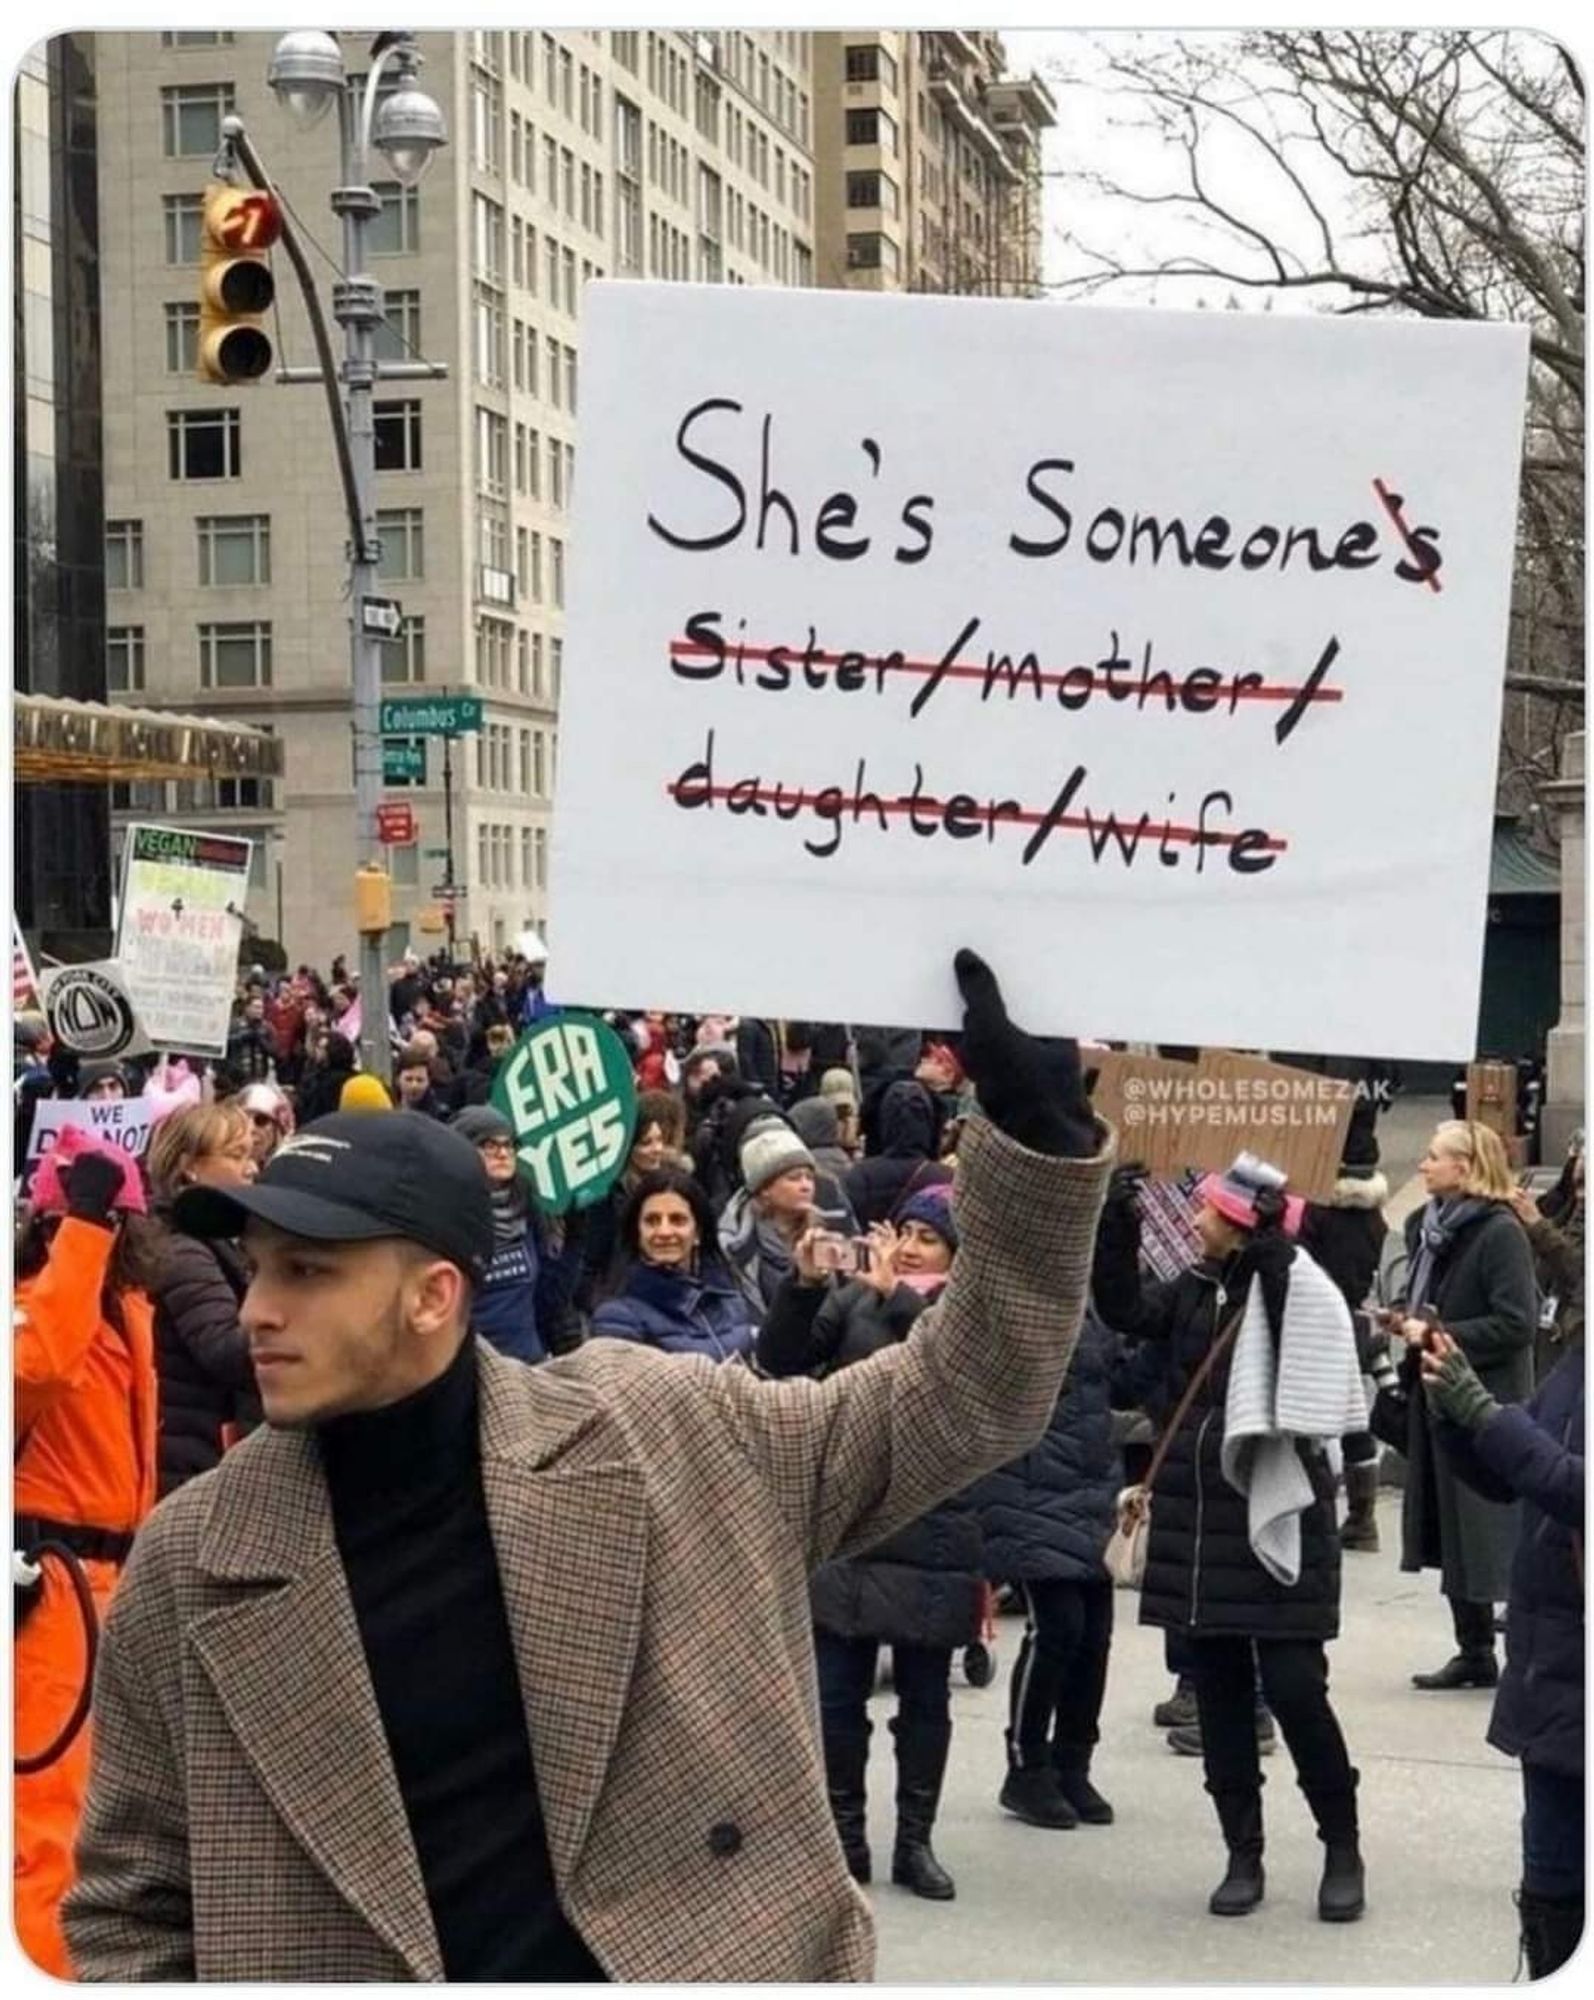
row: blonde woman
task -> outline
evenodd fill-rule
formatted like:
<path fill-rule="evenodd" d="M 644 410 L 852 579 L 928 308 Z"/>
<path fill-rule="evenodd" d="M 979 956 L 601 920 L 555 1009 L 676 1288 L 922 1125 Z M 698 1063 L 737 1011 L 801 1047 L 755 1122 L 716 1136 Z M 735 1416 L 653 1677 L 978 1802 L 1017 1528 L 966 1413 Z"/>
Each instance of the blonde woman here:
<path fill-rule="evenodd" d="M 1439 1124 L 1418 1169 L 1429 1199 L 1405 1224 L 1409 1265 L 1403 1302 L 1388 1318 L 1392 1331 L 1407 1344 L 1396 1387 L 1381 1394 L 1373 1415 L 1373 1430 L 1407 1457 L 1402 1526 L 1402 1569 L 1437 1568 L 1452 1611 L 1457 1652 L 1442 1668 L 1412 1676 L 1413 1686 L 1427 1691 L 1494 1686 L 1498 1680 L 1492 1605 L 1504 1600 L 1516 1534 L 1517 1508 L 1484 1499 L 1463 1484 L 1435 1443 L 1434 1420 L 1420 1385 L 1420 1354 L 1434 1320 L 1444 1327 L 1498 1404 L 1523 1402 L 1532 1391 L 1536 1296 L 1531 1246 L 1512 1206 L 1514 1179 L 1499 1135 L 1473 1120 Z"/>
<path fill-rule="evenodd" d="M 220 1104 L 202 1105 L 171 1115 L 157 1127 L 147 1159 L 155 1213 L 166 1229 L 161 1269 L 154 1291 L 156 1359 L 160 1405 L 158 1481 L 161 1496 L 217 1464 L 233 1431 L 259 1419 L 253 1370 L 238 1312 L 248 1284 L 247 1268 L 235 1244 L 191 1236 L 174 1227 L 171 1207 L 186 1186 L 234 1187 L 252 1182 L 257 1173 L 249 1114 L 236 1098 Z"/>

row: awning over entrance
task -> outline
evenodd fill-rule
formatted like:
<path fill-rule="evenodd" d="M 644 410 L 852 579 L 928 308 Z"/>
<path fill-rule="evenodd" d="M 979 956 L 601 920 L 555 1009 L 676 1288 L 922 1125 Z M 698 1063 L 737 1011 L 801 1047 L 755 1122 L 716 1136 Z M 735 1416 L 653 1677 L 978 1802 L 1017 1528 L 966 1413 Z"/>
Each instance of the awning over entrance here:
<path fill-rule="evenodd" d="M 210 777 L 274 777 L 283 774 L 283 744 L 261 729 L 202 717 L 57 697 L 17 693 L 13 696 L 14 773 L 20 783 L 90 783 Z"/>

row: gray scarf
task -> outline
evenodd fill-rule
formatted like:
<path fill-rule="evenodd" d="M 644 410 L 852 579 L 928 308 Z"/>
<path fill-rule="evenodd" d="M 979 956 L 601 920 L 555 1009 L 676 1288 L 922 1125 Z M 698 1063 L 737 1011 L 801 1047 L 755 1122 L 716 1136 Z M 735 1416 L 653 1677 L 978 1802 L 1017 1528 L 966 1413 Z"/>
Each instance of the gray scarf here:
<path fill-rule="evenodd" d="M 1432 1303 L 1431 1294 L 1440 1261 L 1448 1255 L 1461 1231 L 1477 1218 L 1489 1212 L 1496 1204 L 1481 1196 L 1431 1197 L 1422 1212 L 1420 1231 L 1407 1279 L 1406 1306 L 1411 1313 Z"/>

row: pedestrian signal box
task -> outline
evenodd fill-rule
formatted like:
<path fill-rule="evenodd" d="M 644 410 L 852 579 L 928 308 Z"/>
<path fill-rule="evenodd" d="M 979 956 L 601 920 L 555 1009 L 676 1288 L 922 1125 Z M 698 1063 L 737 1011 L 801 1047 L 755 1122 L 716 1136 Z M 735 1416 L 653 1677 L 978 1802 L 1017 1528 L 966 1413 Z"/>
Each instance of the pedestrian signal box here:
<path fill-rule="evenodd" d="M 214 182 L 207 187 L 202 210 L 200 319 L 196 369 L 202 381 L 229 385 L 260 378 L 271 367 L 274 349 L 262 319 L 274 304 L 275 282 L 267 254 L 281 233 L 282 217 L 276 198 L 263 190 L 241 189 Z"/>

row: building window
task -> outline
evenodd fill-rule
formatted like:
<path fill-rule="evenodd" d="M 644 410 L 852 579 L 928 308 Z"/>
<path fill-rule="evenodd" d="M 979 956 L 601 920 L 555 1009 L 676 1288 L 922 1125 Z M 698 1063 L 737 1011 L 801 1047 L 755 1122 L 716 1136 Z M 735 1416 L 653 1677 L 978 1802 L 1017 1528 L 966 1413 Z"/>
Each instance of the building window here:
<path fill-rule="evenodd" d="M 476 480 L 478 492 L 495 499 L 506 499 L 508 491 L 508 420 L 494 412 L 478 407 L 476 414 Z"/>
<path fill-rule="evenodd" d="M 473 315 L 475 377 L 481 385 L 502 388 L 505 375 L 505 314 L 502 295 L 487 285 L 477 283 L 474 288 Z"/>
<path fill-rule="evenodd" d="M 162 200 L 166 262 L 170 264 L 191 267 L 197 264 L 201 253 L 203 197 L 197 194 L 165 195 Z"/>
<path fill-rule="evenodd" d="M 218 587 L 267 585 L 271 582 L 270 553 L 270 520 L 268 515 L 200 517 L 197 521 L 198 543 L 198 584 Z"/>
<path fill-rule="evenodd" d="M 539 729 L 532 733 L 532 776 L 530 790 L 532 796 L 540 799 L 546 797 L 547 783 L 546 740 L 544 732 Z"/>
<path fill-rule="evenodd" d="M 473 165 L 477 170 L 496 174 L 500 167 L 500 136 L 502 116 L 502 89 L 497 77 L 476 74 L 472 79 L 472 119 Z"/>
<path fill-rule="evenodd" d="M 846 113 L 845 137 L 848 145 L 877 146 L 890 153 L 896 149 L 896 123 L 888 114 L 877 109 L 849 109 Z"/>
<path fill-rule="evenodd" d="M 144 584 L 144 549 L 142 520 L 107 520 L 105 532 L 105 583 L 107 589 L 141 589 Z"/>
<path fill-rule="evenodd" d="M 501 205 L 480 194 L 472 194 L 473 228 L 473 276 L 497 284 L 502 284 L 504 265 L 504 211 Z"/>
<path fill-rule="evenodd" d="M 222 145 L 221 121 L 235 109 L 232 83 L 217 83 L 162 88 L 163 151 L 167 158 L 213 156 Z"/>
<path fill-rule="evenodd" d="M 501 620 L 482 616 L 476 627 L 476 679 L 478 686 L 508 689 L 513 627 Z"/>
<path fill-rule="evenodd" d="M 552 601 L 555 607 L 563 608 L 565 600 L 565 554 L 564 543 L 559 538 L 550 536 L 549 540 L 551 564 Z"/>
<path fill-rule="evenodd" d="M 861 270 L 882 269 L 894 274 L 898 267 L 898 252 L 890 239 L 877 232 L 858 232 L 847 235 L 847 268 Z"/>
<path fill-rule="evenodd" d="M 417 399 L 392 402 L 377 401 L 373 405 L 373 424 L 376 471 L 412 471 L 420 469 L 422 464 L 421 404 Z"/>
<path fill-rule="evenodd" d="M 865 82 L 882 81 L 891 89 L 896 89 L 897 69 L 894 57 L 877 45 L 849 46 L 845 52 L 845 77 L 848 82 Z"/>
<path fill-rule="evenodd" d="M 391 870 L 391 880 L 394 887 L 417 887 L 419 882 L 419 842 L 390 845 L 386 851 Z"/>
<path fill-rule="evenodd" d="M 184 480 L 203 480 L 241 476 L 241 435 L 240 412 L 236 409 L 167 412 L 169 478 Z"/>
<path fill-rule="evenodd" d="M 425 682 L 426 677 L 425 616 L 415 615 L 402 618 L 398 639 L 383 642 L 381 648 L 381 679 L 385 683 Z"/>
<path fill-rule="evenodd" d="M 211 31 L 179 31 L 163 32 L 161 38 L 162 46 L 169 49 L 177 49 L 231 45 L 235 39 L 233 31 Z"/>
<path fill-rule="evenodd" d="M 894 216 L 898 211 L 898 196 L 896 186 L 889 176 L 876 172 L 849 172 L 846 177 L 846 201 L 849 208 L 877 209 Z"/>
<path fill-rule="evenodd" d="M 145 686 L 145 635 L 143 626 L 107 627 L 106 643 L 107 687 L 111 693 L 141 692 Z"/>
<path fill-rule="evenodd" d="M 424 577 L 424 544 L 423 513 L 420 507 L 377 511 L 376 526 L 382 552 L 377 572 L 381 579 L 389 581 L 411 581 Z"/>
<path fill-rule="evenodd" d="M 383 318 L 373 329 L 373 352 L 378 361 L 402 361 L 419 359 L 421 352 L 421 295 L 418 289 L 385 290 L 383 304 Z"/>
<path fill-rule="evenodd" d="M 380 213 L 371 219 L 367 226 L 366 247 L 371 255 L 409 254 L 419 249 L 419 188 L 413 185 L 406 186 L 396 182 L 373 182 L 372 186 L 382 205 Z"/>
<path fill-rule="evenodd" d="M 166 372 L 192 374 L 197 371 L 200 310 L 198 303 L 170 302 L 164 306 Z"/>
<path fill-rule="evenodd" d="M 246 688 L 272 685 L 272 629 L 269 622 L 202 623 L 198 629 L 200 656 L 200 681 L 203 688 Z"/>
<path fill-rule="evenodd" d="M 540 890 L 546 887 L 546 853 L 547 841 L 546 830 L 542 828 L 533 829 L 535 887 Z"/>

